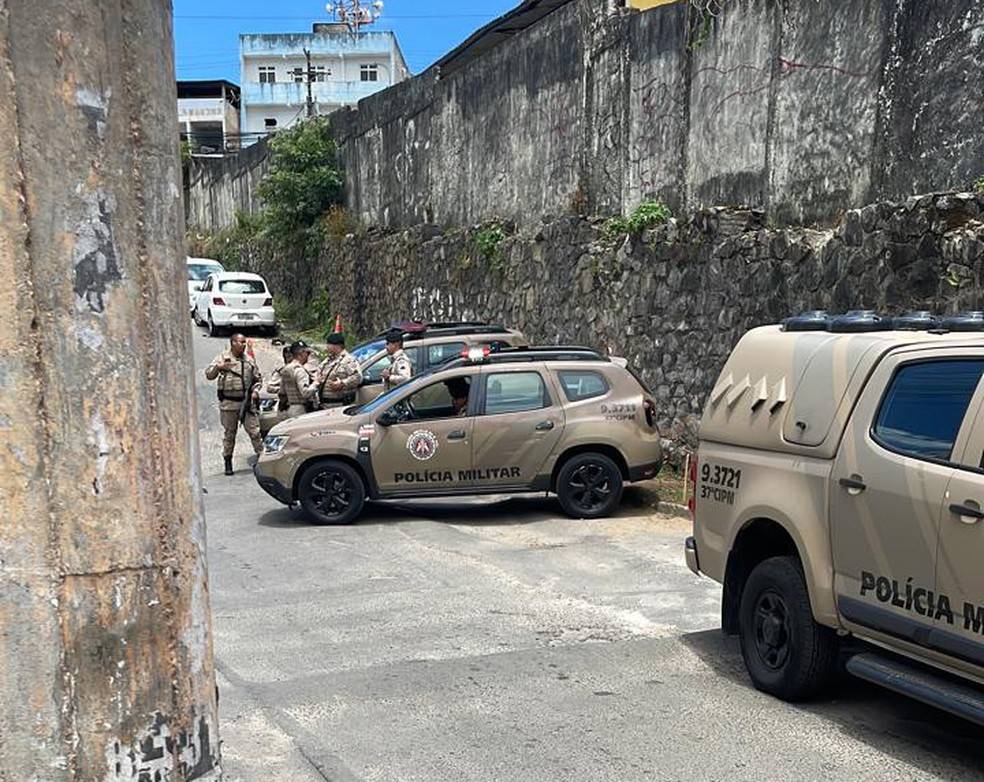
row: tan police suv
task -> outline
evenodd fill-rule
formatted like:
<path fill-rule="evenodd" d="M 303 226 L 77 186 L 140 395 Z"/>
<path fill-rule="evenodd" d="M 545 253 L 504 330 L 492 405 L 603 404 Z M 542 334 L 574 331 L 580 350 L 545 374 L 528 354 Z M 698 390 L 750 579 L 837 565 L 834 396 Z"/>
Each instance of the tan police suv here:
<path fill-rule="evenodd" d="M 984 312 L 941 318 L 922 311 L 890 320 L 865 310 L 834 317 L 817 311 L 748 332 L 735 347 L 707 401 L 701 423 L 699 447 L 690 469 L 694 536 L 685 543 L 688 566 L 722 583 L 724 631 L 738 634 L 748 672 L 757 688 L 791 701 L 821 693 L 841 656 L 852 674 L 984 724 L 984 462 Z"/>
<path fill-rule="evenodd" d="M 436 367 L 461 356 L 463 350 L 477 346 L 488 346 L 494 350 L 528 345 L 528 339 L 520 332 L 500 325 L 479 321 L 431 322 L 401 321 L 392 325 L 404 332 L 404 348 L 415 374 Z M 382 372 L 390 366 L 391 360 L 385 348 L 387 330 L 354 347 L 351 352 L 359 363 L 363 373 L 363 379 L 355 394 L 354 402 L 361 404 L 369 402 L 383 392 Z M 264 390 L 260 392 L 259 415 L 261 434 L 266 435 L 273 426 L 286 418 L 286 413 L 279 409 L 277 395 Z"/>
<path fill-rule="evenodd" d="M 308 414 L 276 425 L 266 439 L 254 472 L 261 487 L 284 504 L 298 502 L 313 521 L 325 524 L 347 524 L 358 516 L 365 500 L 554 491 L 565 512 L 580 519 L 608 516 L 619 504 L 624 482 L 652 478 L 660 468 L 661 450 L 652 397 L 622 359 L 605 357 L 584 347 L 507 348 L 493 354 L 487 347 L 470 348 L 466 356 L 426 371 L 366 404 Z"/>

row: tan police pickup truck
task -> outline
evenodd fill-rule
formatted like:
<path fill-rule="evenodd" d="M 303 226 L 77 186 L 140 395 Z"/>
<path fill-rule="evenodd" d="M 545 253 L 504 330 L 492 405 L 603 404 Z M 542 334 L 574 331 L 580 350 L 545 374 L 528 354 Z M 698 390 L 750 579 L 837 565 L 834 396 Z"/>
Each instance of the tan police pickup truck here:
<path fill-rule="evenodd" d="M 748 332 L 735 347 L 709 397 L 701 421 L 699 448 L 690 466 L 694 536 L 685 542 L 688 566 L 723 584 L 723 629 L 739 636 L 745 664 L 756 687 L 786 700 L 804 699 L 822 692 L 843 650 L 848 672 L 984 725 L 984 432 L 984 312 L 937 318 L 924 311 L 893 319 L 860 310 L 836 317 L 815 311 Z"/>

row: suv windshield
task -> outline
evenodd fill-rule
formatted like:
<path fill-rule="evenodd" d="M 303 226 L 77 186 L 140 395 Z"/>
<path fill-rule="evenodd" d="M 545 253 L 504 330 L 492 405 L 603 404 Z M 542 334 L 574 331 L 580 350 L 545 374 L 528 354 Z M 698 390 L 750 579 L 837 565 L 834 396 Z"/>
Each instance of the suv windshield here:
<path fill-rule="evenodd" d="M 209 264 L 188 264 L 188 280 L 195 281 L 204 281 L 210 274 L 222 271 L 222 266 Z"/>
<path fill-rule="evenodd" d="M 434 370 L 430 370 L 415 376 L 409 381 L 390 389 L 375 399 L 365 405 L 348 408 L 343 412 L 349 415 L 353 415 L 365 413 L 372 413 L 386 406 L 401 392 L 411 386 L 418 386 L 421 380 L 435 374 Z"/>

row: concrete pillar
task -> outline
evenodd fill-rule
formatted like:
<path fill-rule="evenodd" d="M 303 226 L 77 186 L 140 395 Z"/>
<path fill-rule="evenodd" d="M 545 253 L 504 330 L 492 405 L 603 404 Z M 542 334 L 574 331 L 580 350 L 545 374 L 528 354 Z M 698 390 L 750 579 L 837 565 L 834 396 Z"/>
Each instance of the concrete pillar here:
<path fill-rule="evenodd" d="M 166 0 L 0 0 L 0 388 L 0 780 L 182 780 L 219 778 L 215 695 L 185 273 L 170 2 Z"/>

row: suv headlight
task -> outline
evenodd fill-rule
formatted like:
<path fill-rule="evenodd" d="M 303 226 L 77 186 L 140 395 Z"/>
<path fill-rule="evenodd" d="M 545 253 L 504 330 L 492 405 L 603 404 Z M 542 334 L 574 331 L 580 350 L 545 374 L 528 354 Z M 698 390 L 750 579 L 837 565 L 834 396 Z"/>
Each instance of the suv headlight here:
<path fill-rule="evenodd" d="M 288 440 L 288 436 L 279 436 L 271 435 L 264 438 L 264 452 L 270 454 L 279 453 L 283 448 Z"/>

